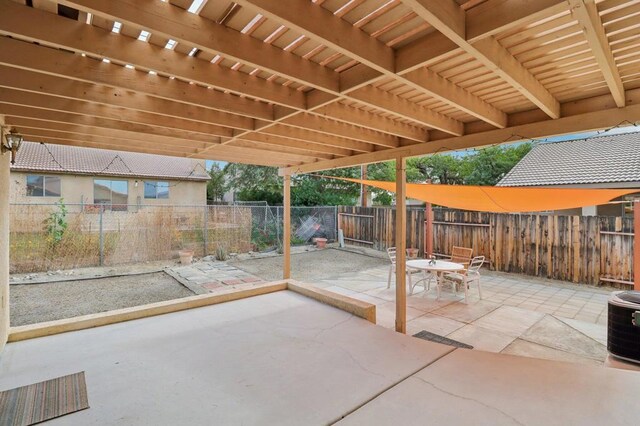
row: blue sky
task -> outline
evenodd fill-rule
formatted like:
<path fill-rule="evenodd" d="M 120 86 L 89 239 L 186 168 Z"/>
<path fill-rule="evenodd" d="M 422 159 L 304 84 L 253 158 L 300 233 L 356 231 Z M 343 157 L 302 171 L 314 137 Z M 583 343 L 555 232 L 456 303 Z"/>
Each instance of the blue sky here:
<path fill-rule="evenodd" d="M 206 160 L 206 169 L 209 170 L 210 170 L 213 164 L 216 163 L 218 164 L 220 168 L 222 168 L 228 163 L 223 161 Z"/>

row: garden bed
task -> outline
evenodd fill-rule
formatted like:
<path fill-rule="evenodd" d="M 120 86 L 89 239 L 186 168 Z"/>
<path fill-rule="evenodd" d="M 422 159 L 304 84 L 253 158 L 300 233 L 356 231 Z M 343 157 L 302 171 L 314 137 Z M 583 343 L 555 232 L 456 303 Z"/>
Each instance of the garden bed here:
<path fill-rule="evenodd" d="M 25 284 L 11 285 L 10 292 L 11 327 L 73 317 L 168 300 L 191 296 L 195 294 L 164 272 L 151 273 L 83 280 L 53 282 L 38 284 Z"/>

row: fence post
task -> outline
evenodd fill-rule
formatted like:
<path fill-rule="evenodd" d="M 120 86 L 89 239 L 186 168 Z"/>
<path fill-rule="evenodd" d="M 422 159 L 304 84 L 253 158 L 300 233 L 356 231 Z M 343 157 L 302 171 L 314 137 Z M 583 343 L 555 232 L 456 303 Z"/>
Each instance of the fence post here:
<path fill-rule="evenodd" d="M 276 238 L 277 244 L 281 244 L 280 233 L 280 207 L 278 206 L 276 206 Z"/>
<path fill-rule="evenodd" d="M 104 207 L 103 205 L 99 205 L 99 265 L 103 267 L 104 261 L 104 245 L 103 224 L 103 213 Z"/>
<path fill-rule="evenodd" d="M 204 216 L 203 233 L 203 257 L 208 255 L 208 205 L 204 205 L 204 213 L 203 218 Z"/>
<path fill-rule="evenodd" d="M 338 235 L 339 235 L 338 213 L 338 206 L 334 206 L 334 216 L 335 234 L 335 239 L 337 240 L 339 239 Z"/>

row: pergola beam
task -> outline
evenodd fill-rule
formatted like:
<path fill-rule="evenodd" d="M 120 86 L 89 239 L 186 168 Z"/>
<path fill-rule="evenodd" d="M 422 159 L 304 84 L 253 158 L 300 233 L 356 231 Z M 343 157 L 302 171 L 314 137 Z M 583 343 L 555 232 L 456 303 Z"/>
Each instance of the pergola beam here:
<path fill-rule="evenodd" d="M 290 0 L 286 2 L 276 2 L 268 0 L 239 0 L 240 4 L 248 5 L 260 13 L 283 23 L 288 27 L 296 28 L 301 32 L 321 43 L 366 65 L 386 76 L 394 78 L 420 91 L 467 112 L 498 127 L 504 127 L 506 123 L 506 115 L 482 100 L 467 92 L 464 96 L 444 96 L 440 88 L 447 85 L 450 91 L 454 85 L 457 91 L 465 91 L 436 74 L 432 74 L 430 79 L 418 82 L 396 74 L 394 52 L 383 43 L 369 36 L 328 11 L 305 0 Z M 443 129 L 431 123 L 432 118 L 440 114 L 431 112 L 424 117 L 424 124 L 455 134 L 457 129 L 449 127 Z"/>
<path fill-rule="evenodd" d="M 108 119 L 124 121 L 128 123 L 147 125 L 155 128 L 174 129 L 183 131 L 199 133 L 205 136 L 212 137 L 233 137 L 233 129 L 205 123 L 165 116 L 118 107 L 93 103 L 82 100 L 76 100 L 54 96 L 0 87 L 0 102 L 8 104 L 40 109 Z"/>
<path fill-rule="evenodd" d="M 64 78 L 27 71 L 16 72 L 14 68 L 0 66 L 0 87 L 22 90 L 27 92 L 38 93 L 70 99 L 83 100 L 99 104 L 125 108 L 167 116 L 213 124 L 239 129 L 254 129 L 254 119 L 232 115 L 209 109 L 202 108 L 115 88 L 70 80 Z"/>
<path fill-rule="evenodd" d="M 339 90 L 339 82 L 338 73 L 330 69 L 287 52 L 274 46 L 268 45 L 259 40 L 172 5 L 168 3 L 149 0 L 58 0 L 58 3 L 130 25 L 141 27 L 155 35 L 173 39 L 179 42 L 213 54 L 221 54 L 228 58 L 290 79 L 315 88 L 329 91 L 337 94 Z"/>
<path fill-rule="evenodd" d="M 259 129 L 257 132 L 294 140 L 304 140 L 315 143 L 324 144 L 331 147 L 358 152 L 371 152 L 375 150 L 375 146 L 370 144 L 350 139 L 340 138 L 302 128 L 292 127 L 287 127 L 280 124 L 274 125 Z M 240 139 L 244 138 L 246 135 L 236 136 Z"/>
<path fill-rule="evenodd" d="M 200 141 L 206 143 L 203 147 L 216 145 L 221 142 L 220 136 L 231 136 L 231 134 L 214 135 L 202 133 L 206 128 L 201 129 L 197 127 L 190 130 L 184 130 L 183 126 L 188 128 L 192 123 L 196 125 L 201 124 L 184 120 L 177 120 L 151 114 L 66 99 L 8 89 L 0 88 L 0 112 L 13 117 L 31 118 L 62 123 L 67 123 L 103 129 L 123 130 L 143 134 L 182 138 L 187 141 Z M 253 142 L 264 143 L 266 151 L 280 152 L 270 146 L 281 146 L 301 154 L 319 159 L 330 159 L 335 155 L 342 156 L 351 155 L 352 151 L 325 145 L 311 143 L 304 140 L 278 139 L 265 135 L 256 134 L 248 139 Z M 267 141 L 262 139 L 272 139 Z"/>
<path fill-rule="evenodd" d="M 8 66 L 88 83 L 103 85 L 118 89 L 124 89 L 164 99 L 251 118 L 266 120 L 272 120 L 274 115 L 273 107 L 265 103 L 227 94 L 178 80 L 174 80 L 135 69 L 128 68 L 56 49 L 49 48 L 0 36 L 0 65 Z"/>
<path fill-rule="evenodd" d="M 425 0 L 404 0 L 404 2 L 412 8 L 416 14 L 432 25 L 440 32 L 446 36 L 490 70 L 495 73 L 530 100 L 552 118 L 560 118 L 560 104 L 543 85 L 496 40 L 492 37 L 488 37 L 473 44 L 466 39 L 466 13 L 459 5 L 452 0 L 431 1 Z"/>
<path fill-rule="evenodd" d="M 394 111 L 402 117 L 417 122 L 423 122 L 428 121 L 430 127 L 455 135 L 462 135 L 464 131 L 463 123 L 424 108 L 417 104 L 396 96 L 372 86 L 366 86 L 351 93 L 349 96 L 353 99 L 368 106 L 388 111 Z M 498 120 L 503 120 L 506 125 L 506 115 L 502 114 L 491 115 Z"/>
<path fill-rule="evenodd" d="M 399 156 L 410 157 L 464 149 L 472 147 L 479 147 L 493 144 L 517 141 L 520 135 L 530 138 L 541 138 L 564 134 L 597 130 L 619 125 L 625 122 L 634 123 L 640 115 L 640 105 L 630 105 L 623 108 L 612 108 L 600 111 L 585 107 L 589 112 L 565 116 L 559 119 L 543 119 L 532 113 L 533 122 L 513 126 L 503 129 L 497 129 L 473 133 L 462 136 L 431 141 L 427 143 L 391 149 L 309 164 L 280 169 L 281 174 L 290 174 L 307 173 L 334 168 L 340 168 L 392 160 Z M 598 98 L 584 100 L 583 104 L 592 102 L 596 105 L 602 102 Z"/>
<path fill-rule="evenodd" d="M 284 22 L 286 26 L 308 36 L 312 39 L 362 63 L 382 73 L 395 71 L 393 49 L 371 37 L 364 32 L 345 21 L 336 17 L 332 13 L 305 0 L 290 0 L 284 1 L 262 0 L 237 0 L 235 3 L 255 9 L 262 15 L 275 20 Z"/>
<path fill-rule="evenodd" d="M 624 87 L 603 26 L 594 0 L 569 0 L 572 15 L 579 23 L 607 84 L 616 103 L 620 108 L 626 105 Z"/>
<path fill-rule="evenodd" d="M 148 43 L 117 36 L 100 28 L 69 20 L 46 12 L 22 6 L 9 0 L 0 0 L 0 5 L 4 10 L 0 17 L 0 33 L 62 49 L 71 50 L 100 58 L 104 57 L 122 64 L 130 64 L 142 70 L 152 70 L 164 75 L 174 76 L 187 82 L 191 81 L 206 86 L 243 95 L 300 111 L 307 111 L 306 95 L 302 92 L 264 79 L 239 72 Z M 385 119 L 376 114 L 364 113 L 349 115 L 348 123 L 391 134 L 397 134 L 420 142 L 427 139 L 415 133 L 425 133 L 424 128 L 417 131 L 408 131 L 407 126 L 388 119 L 386 125 L 378 128 L 371 127 L 371 123 Z M 326 113 L 320 113 L 325 117 L 346 121 L 343 115 Z M 217 108 L 216 103 L 211 103 L 211 107 Z M 338 98 L 327 93 L 333 100 Z M 423 124 L 422 118 L 418 123 Z"/>
<path fill-rule="evenodd" d="M 352 155 L 353 151 L 351 150 L 314 142 L 307 139 L 298 139 L 290 137 L 280 137 L 273 135 L 254 132 L 237 139 L 264 143 L 266 145 L 280 146 L 286 148 L 291 148 L 308 151 L 309 153 L 320 154 L 341 157 Z"/>
<path fill-rule="evenodd" d="M 208 143 L 157 135 L 148 133 L 131 132 L 127 130 L 112 128 L 107 129 L 100 127 L 87 126 L 78 124 L 64 123 L 53 121 L 41 120 L 37 118 L 21 117 L 14 116 L 10 114 L 5 114 L 9 122 L 21 130 L 26 129 L 34 129 L 58 131 L 90 136 L 92 135 L 122 139 L 138 143 L 142 142 L 177 148 L 182 147 L 193 150 L 198 149 L 219 143 Z"/>
<path fill-rule="evenodd" d="M 473 43 L 531 22 L 566 12 L 567 8 L 566 0 L 488 0 L 466 12 L 465 27 L 465 36 L 467 42 Z M 441 32 L 433 32 L 397 50 L 396 55 L 396 73 L 405 74 L 421 67 L 428 66 L 458 52 L 464 51 L 461 47 Z M 433 1 L 428 3 L 441 3 Z"/>
<path fill-rule="evenodd" d="M 215 144 L 221 142 L 221 138 L 217 136 L 206 135 L 201 133 L 191 132 L 182 130 L 159 127 L 113 119 L 43 109 L 26 106 L 3 103 L 0 94 L 0 114 L 12 117 L 29 118 L 60 123 L 65 123 L 102 129 L 121 130 L 143 134 L 155 135 L 179 139 L 186 141 L 195 141 L 202 142 L 206 144 Z"/>
<path fill-rule="evenodd" d="M 272 82 L 205 61 L 170 49 L 116 35 L 103 29 L 24 6 L 9 0 L 0 0 L 0 7 L 4 11 L 0 16 L 0 33 L 28 40 L 101 58 L 106 58 L 122 64 L 129 64 L 145 70 L 152 70 L 164 75 L 171 76 L 239 94 L 243 94 L 253 98 L 297 109 L 305 109 L 305 96 L 303 92 Z"/>
<path fill-rule="evenodd" d="M 21 133 L 26 139 L 35 142 L 49 143 L 116 150 L 182 157 L 189 154 L 183 150 L 177 150 L 169 149 L 155 145 L 146 145 L 143 143 L 132 143 L 116 138 L 109 138 L 94 136 L 75 135 L 72 133 L 33 129 L 25 128 L 25 131 Z M 288 163 L 277 158 L 269 158 L 260 152 L 251 152 L 244 148 L 234 148 L 230 150 L 225 147 L 225 149 L 215 153 L 218 160 L 225 161 L 236 162 L 270 166 L 281 166 Z"/>
<path fill-rule="evenodd" d="M 394 134 L 412 140 L 420 142 L 427 142 L 429 137 L 427 129 L 399 122 L 389 118 L 372 114 L 355 107 L 349 106 L 339 102 L 334 102 L 316 109 L 312 113 L 346 123 L 357 123 L 361 126 L 372 130 L 389 134 Z M 454 119 L 450 121 L 458 126 Z"/>
<path fill-rule="evenodd" d="M 242 41 L 246 38 L 251 39 L 251 43 L 226 43 L 222 41 L 215 41 L 202 40 L 202 35 L 193 32 L 193 28 L 201 28 L 201 31 L 209 31 L 211 39 L 227 40 L 235 31 L 201 17 L 182 11 L 169 10 L 174 6 L 164 4 L 156 6 L 160 9 L 153 13 L 154 19 L 150 18 L 144 9 L 132 4 L 132 0 L 113 0 L 112 4 L 107 1 L 99 0 L 84 0 L 68 1 L 62 1 L 81 10 L 95 13 L 125 22 L 131 22 L 136 19 L 135 24 L 147 28 L 153 33 L 163 34 L 163 29 L 167 25 L 177 25 L 181 37 L 166 35 L 186 44 L 195 46 L 214 54 L 221 54 L 232 59 L 284 76 L 298 82 L 330 93 L 336 96 L 341 96 L 338 73 L 331 71 L 333 80 L 330 84 L 318 84 L 315 74 L 319 68 L 324 76 L 330 71 L 326 68 L 283 51 L 275 47 L 259 42 L 251 37 L 240 34 L 234 36 Z M 257 58 L 270 57 L 281 58 L 288 66 L 275 69 L 256 63 Z M 428 119 L 434 114 L 426 114 L 421 124 L 430 125 Z M 299 72 L 293 72 L 292 68 L 298 67 Z M 287 60 L 287 55 L 296 58 Z M 394 75 L 392 71 L 388 71 L 389 75 Z M 386 111 L 390 113 L 396 113 L 392 110 Z M 278 2 L 267 2 L 274 5 Z M 292 5 L 287 1 L 287 7 Z"/>
<path fill-rule="evenodd" d="M 330 135 L 356 140 L 362 142 L 389 148 L 399 146 L 399 140 L 396 136 L 392 136 L 384 133 L 376 132 L 362 128 L 355 129 L 347 124 L 337 121 L 324 119 L 321 117 L 313 114 L 301 113 L 281 120 L 280 123 L 286 125 L 296 127 Z"/>
<path fill-rule="evenodd" d="M 238 115 L 236 128 L 243 125 L 242 130 L 253 130 L 250 119 L 272 120 L 274 112 L 272 107 L 267 104 L 226 94 L 201 87 L 100 61 L 7 38 L 0 38 L 0 65 L 15 67 L 36 73 L 43 73 L 61 79 L 69 78 L 85 84 L 104 85 L 116 91 L 122 89 L 161 99 L 157 102 L 166 107 L 171 104 L 162 101 L 185 103 L 185 108 L 199 107 L 206 109 L 188 111 L 182 118 L 196 119 L 200 115 L 211 114 L 212 111 Z M 398 146 L 398 138 L 389 134 L 374 131 L 364 128 L 354 127 L 337 121 L 310 114 L 280 121 L 282 123 L 369 143 L 389 147 Z M 236 117 L 223 115 L 224 121 L 215 117 L 217 124 L 231 126 Z M 35 90 L 21 77 L 21 85 L 16 87 L 26 90 Z M 68 91 L 46 91 L 47 94 L 68 95 Z M 31 73 L 26 73 L 29 82 L 34 82 L 39 78 Z M 63 80 L 42 78 L 44 82 L 49 81 L 63 85 Z M 81 93 L 91 93 L 88 86 L 80 86 L 86 89 Z M 114 94 L 116 98 L 123 99 L 122 95 Z M 162 113 L 163 109 L 158 107 L 158 112 Z M 88 98 L 94 101 L 98 98 Z M 124 106 L 121 102 L 117 106 Z"/>

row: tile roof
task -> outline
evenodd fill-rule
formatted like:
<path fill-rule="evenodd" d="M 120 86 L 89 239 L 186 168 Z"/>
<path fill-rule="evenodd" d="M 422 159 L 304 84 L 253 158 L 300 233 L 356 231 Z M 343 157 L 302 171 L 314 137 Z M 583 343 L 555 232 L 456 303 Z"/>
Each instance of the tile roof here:
<path fill-rule="evenodd" d="M 36 171 L 73 174 L 85 174 L 103 176 L 150 177 L 183 180 L 208 180 L 209 176 L 205 169 L 203 161 L 195 159 L 100 149 L 77 147 L 53 144 L 44 144 L 24 141 L 17 155 L 16 162 L 10 169 L 17 171 Z"/>
<path fill-rule="evenodd" d="M 535 186 L 625 182 L 640 182 L 640 133 L 628 133 L 597 137 L 584 140 L 578 140 L 538 144 L 499 182 L 497 186 Z"/>

